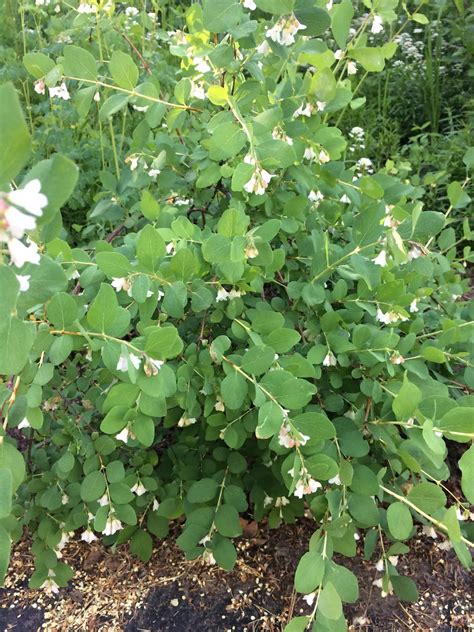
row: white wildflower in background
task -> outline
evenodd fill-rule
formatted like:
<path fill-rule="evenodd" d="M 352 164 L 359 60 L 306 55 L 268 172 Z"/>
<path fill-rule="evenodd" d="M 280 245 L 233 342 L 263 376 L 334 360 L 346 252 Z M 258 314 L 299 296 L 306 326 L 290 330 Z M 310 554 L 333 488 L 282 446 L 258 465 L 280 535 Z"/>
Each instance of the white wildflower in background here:
<path fill-rule="evenodd" d="M 351 202 L 351 201 L 347 194 L 343 194 L 340 198 L 340 202 L 350 204 Z"/>
<path fill-rule="evenodd" d="M 204 74 L 210 71 L 211 69 L 210 65 L 207 62 L 204 58 L 194 58 L 196 59 L 191 59 L 191 61 L 194 65 L 195 69 L 200 73 Z"/>
<path fill-rule="evenodd" d="M 89 4 L 90 3 L 81 2 L 78 7 L 77 9 L 78 13 L 87 14 L 97 13 L 99 8 L 95 5 Z"/>
<path fill-rule="evenodd" d="M 347 71 L 348 75 L 353 75 L 357 74 L 358 69 L 357 68 L 357 64 L 353 61 L 348 61 L 347 66 Z"/>
<path fill-rule="evenodd" d="M 273 504 L 273 500 L 274 500 L 271 496 L 265 495 L 263 503 L 264 508 L 265 507 L 269 506 Z"/>
<path fill-rule="evenodd" d="M 191 86 L 190 95 L 194 98 L 201 100 L 205 100 L 207 98 L 204 84 L 201 82 L 196 82 L 192 81 Z"/>
<path fill-rule="evenodd" d="M 139 9 L 135 7 L 131 6 L 127 6 L 125 10 L 125 15 L 128 17 L 134 17 L 138 15 L 139 13 Z"/>
<path fill-rule="evenodd" d="M 289 46 L 295 42 L 295 36 L 298 31 L 306 29 L 306 26 L 301 24 L 294 15 L 287 17 L 281 17 L 274 26 L 266 31 L 266 37 L 281 45 Z"/>
<path fill-rule="evenodd" d="M 375 14 L 373 20 L 371 28 L 371 32 L 374 34 L 378 34 L 384 30 L 382 18 L 379 15 Z"/>
<path fill-rule="evenodd" d="M 323 149 L 321 149 L 318 155 L 318 159 L 321 164 L 324 164 L 330 161 L 330 157 L 327 151 Z"/>
<path fill-rule="evenodd" d="M 31 275 L 16 275 L 16 277 L 19 283 L 20 287 L 20 292 L 26 292 L 29 288 L 30 284 L 29 281 L 31 277 Z"/>
<path fill-rule="evenodd" d="M 336 366 L 337 364 L 337 360 L 333 353 L 329 351 L 323 360 L 323 366 L 329 367 L 332 366 Z"/>
<path fill-rule="evenodd" d="M 49 93 L 51 98 L 56 97 L 60 99 L 67 100 L 69 100 L 71 97 L 66 85 L 63 81 L 59 86 L 49 88 Z"/>

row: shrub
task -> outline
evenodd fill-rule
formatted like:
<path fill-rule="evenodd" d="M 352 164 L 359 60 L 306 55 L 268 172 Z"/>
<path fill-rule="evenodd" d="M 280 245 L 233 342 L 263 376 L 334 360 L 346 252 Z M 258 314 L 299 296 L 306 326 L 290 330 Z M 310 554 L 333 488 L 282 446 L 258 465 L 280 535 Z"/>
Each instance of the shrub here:
<path fill-rule="evenodd" d="M 61 561 L 61 547 L 77 532 L 87 543 L 101 536 L 106 544 L 125 544 L 144 561 L 150 558 L 154 537 L 166 537 L 170 520 L 186 519 L 178 541 L 188 559 L 200 558 L 231 570 L 237 558 L 232 539 L 242 534 L 240 516 L 247 513 L 273 527 L 308 514 L 315 519 L 315 533 L 296 571 L 295 586 L 311 605 L 310 614 L 291 621 L 287 631 L 345 628 L 341 604 L 358 599 L 357 577 L 333 559 L 333 554 L 357 555 L 356 539 L 363 537 L 365 557 L 370 560 L 380 542 L 380 587 L 404 599 L 417 600 L 415 584 L 396 570 L 396 556 L 407 552 L 415 521 L 446 534 L 462 563 L 469 567 L 472 530 L 464 522 L 466 501 L 453 496 L 444 482 L 450 477 L 447 440 L 467 444 L 473 435 L 472 367 L 466 349 L 473 330 L 472 307 L 463 297 L 467 289 L 463 265 L 472 259 L 468 246 L 460 254 L 450 222 L 451 210 L 468 206 L 468 178 L 448 183 L 449 208 L 444 213 L 423 206 L 424 188 L 366 161 L 343 160 L 348 140 L 336 123 L 348 107 L 360 105 L 354 92 L 362 73 L 380 72 L 395 53 L 394 37 L 408 20 L 427 23 L 421 12 L 398 17 L 398 0 L 336 4 L 303 0 L 208 0 L 181 10 L 170 3 L 158 16 L 170 28 L 183 19 L 183 30 L 162 31 L 155 14 L 84 3 L 60 17 L 43 5 L 33 10 L 51 39 L 48 49 L 25 53 L 22 61 L 35 82 L 24 90 L 32 116 L 27 127 L 13 84 L 0 87 L 0 132 L 6 158 L 0 166 L 2 233 L 0 363 L 3 430 L 0 447 L 1 571 L 6 571 L 10 544 L 29 529 L 36 566 L 29 585 L 55 591 L 72 577 L 74 571 Z M 36 116 L 42 116 L 42 135 L 55 134 L 61 150 L 30 166 Z M 73 224 L 74 239 L 62 227 L 61 210 L 73 196 L 75 213 L 84 200 L 92 201 L 86 226 Z M 459 459 L 464 495 L 472 503 L 473 447 Z M 380 46 L 367 46 L 367 30 L 389 33 Z M 473 149 L 463 155 L 467 171 L 473 166 Z M 356 9 L 359 29 L 350 31 Z"/>

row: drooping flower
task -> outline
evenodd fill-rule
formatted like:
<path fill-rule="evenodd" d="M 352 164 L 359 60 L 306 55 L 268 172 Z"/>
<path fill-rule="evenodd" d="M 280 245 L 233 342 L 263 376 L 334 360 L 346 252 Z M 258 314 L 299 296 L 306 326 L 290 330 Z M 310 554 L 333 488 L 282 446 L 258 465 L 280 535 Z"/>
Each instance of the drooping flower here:
<path fill-rule="evenodd" d="M 245 256 L 250 259 L 257 257 L 259 255 L 259 251 L 258 250 L 254 244 L 251 244 L 245 248 Z"/>
<path fill-rule="evenodd" d="M 257 195 L 261 195 L 265 194 L 266 189 L 271 180 L 275 176 L 271 174 L 261 167 L 257 166 L 254 172 L 248 182 L 243 187 L 245 191 L 249 193 L 253 193 Z"/>
<path fill-rule="evenodd" d="M 193 81 L 191 85 L 190 96 L 197 99 L 202 100 L 206 99 L 206 92 L 204 84 L 201 82 L 195 82 Z"/>
<path fill-rule="evenodd" d="M 412 313 L 418 312 L 419 310 L 417 305 L 418 301 L 416 298 L 410 303 L 409 310 Z"/>
<path fill-rule="evenodd" d="M 352 61 L 348 61 L 347 66 L 347 71 L 348 75 L 353 75 L 357 74 L 358 68 L 357 70 L 357 65 L 354 61 L 350 60 Z"/>
<path fill-rule="evenodd" d="M 395 365 L 400 365 L 404 363 L 405 362 L 405 358 L 398 352 L 396 352 L 392 354 L 390 358 L 390 362 Z"/>
<path fill-rule="evenodd" d="M 212 551 L 208 550 L 210 549 L 205 549 L 205 550 L 202 555 L 202 557 L 203 561 L 210 565 L 215 565 L 216 561 L 213 555 Z"/>
<path fill-rule="evenodd" d="M 336 366 L 337 364 L 337 360 L 333 353 L 329 351 L 323 360 L 323 366 L 329 367 L 332 366 Z"/>
<path fill-rule="evenodd" d="M 311 117 L 314 111 L 314 107 L 312 104 L 308 103 L 304 104 L 304 102 L 293 114 L 293 119 L 298 117 L 299 116 Z"/>
<path fill-rule="evenodd" d="M 46 87 L 45 83 L 42 79 L 38 79 L 38 80 L 34 82 L 34 90 L 37 94 L 44 95 Z"/>
<path fill-rule="evenodd" d="M 148 378 L 154 375 L 157 375 L 164 364 L 164 361 L 154 359 L 147 356 L 144 365 L 144 371 Z"/>
<path fill-rule="evenodd" d="M 89 544 L 98 539 L 94 532 L 89 528 L 82 532 L 81 536 L 81 540 L 82 540 Z"/>
<path fill-rule="evenodd" d="M 128 278 L 120 277 L 121 278 L 114 277 L 112 280 L 111 284 L 114 288 L 116 292 L 122 291 L 123 290 L 127 292 L 131 289 L 131 284 Z"/>
<path fill-rule="evenodd" d="M 115 437 L 116 439 L 121 441 L 127 444 L 130 433 L 128 428 L 127 426 L 121 430 Z"/>
<path fill-rule="evenodd" d="M 100 506 L 105 506 L 109 505 L 109 497 L 106 493 L 105 492 L 101 498 L 99 498 L 98 502 Z M 117 439 L 117 436 L 116 437 Z"/>
<path fill-rule="evenodd" d="M 179 426 L 177 427 L 187 427 L 196 423 L 197 423 L 197 419 L 195 418 L 190 418 L 185 415 L 183 415 L 179 420 L 177 425 Z"/>
<path fill-rule="evenodd" d="M 312 147 L 307 147 L 304 152 L 304 159 L 309 160 L 314 160 L 316 157 L 316 153 Z"/>
<path fill-rule="evenodd" d="M 52 577 L 48 577 L 42 584 L 40 588 L 51 594 L 52 593 L 57 594 L 59 591 L 59 587 Z"/>
<path fill-rule="evenodd" d="M 306 29 L 306 26 L 301 24 L 294 15 L 286 17 L 281 17 L 273 27 L 267 30 L 266 37 L 281 45 L 289 46 L 295 42 L 295 36 L 298 31 Z"/>
<path fill-rule="evenodd" d="M 29 422 L 27 418 L 25 417 L 24 417 L 17 427 L 17 429 L 22 429 L 29 428 L 31 427 Z"/>
<path fill-rule="evenodd" d="M 131 492 L 137 494 L 135 495 L 140 496 L 146 493 L 147 491 L 143 484 L 139 481 L 132 486 L 131 491 Z"/>
<path fill-rule="evenodd" d="M 9 203 L 17 207 L 20 207 L 36 217 L 40 217 L 43 213 L 43 209 L 48 205 L 48 199 L 41 191 L 41 182 L 37 179 L 31 179 L 23 188 L 14 190 L 8 193 L 6 197 Z"/>
<path fill-rule="evenodd" d="M 254 0 L 243 0 L 243 7 L 248 9 L 252 11 L 255 10 L 256 10 L 257 6 Z"/>
<path fill-rule="evenodd" d="M 275 507 L 283 507 L 289 504 L 291 504 L 290 503 L 289 499 L 284 496 L 280 497 L 277 497 L 275 500 Z"/>
<path fill-rule="evenodd" d="M 394 323 L 400 321 L 398 320 L 405 321 L 409 319 L 398 312 L 392 311 L 385 313 L 378 307 L 376 314 L 376 320 L 384 324 L 389 324 Z"/>
<path fill-rule="evenodd" d="M 417 246 L 413 246 L 408 252 L 408 258 L 410 261 L 418 258 L 422 256 L 423 252 Z"/>
<path fill-rule="evenodd" d="M 375 264 L 382 267 L 386 267 L 387 265 L 387 254 L 385 250 L 383 250 L 372 260 L 374 264 Z"/>
<path fill-rule="evenodd" d="M 17 268 L 21 268 L 26 263 L 31 263 L 35 265 L 39 264 L 40 260 L 40 257 L 37 244 L 32 242 L 26 247 L 19 239 L 13 238 L 8 241 L 8 247 L 11 259 L 13 263 Z"/>
<path fill-rule="evenodd" d="M 324 196 L 320 191 L 314 192 L 312 189 L 308 195 L 308 199 L 317 205 L 323 200 L 324 200 Z"/>
<path fill-rule="evenodd" d="M 318 155 L 319 162 L 322 164 L 324 164 L 330 161 L 330 156 L 328 152 L 326 150 L 322 149 L 321 149 Z"/>
<path fill-rule="evenodd" d="M 341 485 L 341 480 L 339 474 L 336 475 L 328 480 L 328 484 Z"/>
<path fill-rule="evenodd" d="M 320 101 L 316 101 L 316 107 L 317 111 L 324 111 L 325 108 L 327 104 L 325 103 L 327 102 Z"/>
<path fill-rule="evenodd" d="M 105 527 L 102 533 L 107 536 L 112 535 L 123 528 L 121 521 L 115 518 L 113 514 L 109 514 Z"/>
<path fill-rule="evenodd" d="M 31 277 L 31 275 L 16 275 L 16 277 L 19 283 L 20 287 L 20 292 L 26 292 L 29 288 L 29 281 Z"/>
<path fill-rule="evenodd" d="M 294 493 L 294 495 L 302 499 L 304 495 L 309 494 L 315 493 L 319 488 L 322 488 L 322 484 L 314 479 L 310 477 L 307 474 L 298 481 Z"/>

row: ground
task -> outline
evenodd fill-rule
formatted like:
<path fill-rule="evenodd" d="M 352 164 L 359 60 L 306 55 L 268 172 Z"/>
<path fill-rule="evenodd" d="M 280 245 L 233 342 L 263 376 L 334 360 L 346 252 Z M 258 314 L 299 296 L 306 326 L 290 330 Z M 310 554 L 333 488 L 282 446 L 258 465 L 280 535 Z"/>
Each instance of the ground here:
<path fill-rule="evenodd" d="M 148 564 L 141 563 L 128 553 L 126 545 L 113 551 L 95 543 L 89 545 L 79 541 L 71 541 L 64 550 L 64 559 L 77 569 L 76 577 L 55 597 L 42 592 L 27 589 L 27 579 L 33 569 L 27 541 L 21 542 L 14 551 L 11 570 L 0 594 L 0 630 L 34 631 L 39 630 L 109 632 L 121 630 L 125 632 L 208 632 L 280 632 L 292 615 L 309 613 L 309 607 L 293 590 L 293 575 L 298 558 L 306 549 L 308 540 L 314 530 L 314 523 L 305 520 L 296 525 L 285 526 L 275 531 L 248 529 L 247 538 L 239 539 L 239 561 L 233 572 L 226 572 L 198 561 L 186 562 L 172 540 L 157 542 L 153 556 Z M 411 541 L 411 553 L 401 557 L 398 566 L 400 572 L 416 580 L 421 598 L 416 604 L 403 603 L 392 597 L 382 598 L 380 591 L 371 582 L 380 575 L 375 568 L 375 561 L 365 562 L 360 555 L 353 559 L 341 558 L 337 559 L 355 572 L 359 579 L 361 593 L 359 602 L 345 608 L 351 630 L 383 631 L 430 630 L 445 632 L 453 630 L 474 630 L 474 609 L 471 596 L 470 574 L 460 566 L 453 553 L 439 548 L 440 539 L 433 540 L 420 532 L 420 536 Z"/>

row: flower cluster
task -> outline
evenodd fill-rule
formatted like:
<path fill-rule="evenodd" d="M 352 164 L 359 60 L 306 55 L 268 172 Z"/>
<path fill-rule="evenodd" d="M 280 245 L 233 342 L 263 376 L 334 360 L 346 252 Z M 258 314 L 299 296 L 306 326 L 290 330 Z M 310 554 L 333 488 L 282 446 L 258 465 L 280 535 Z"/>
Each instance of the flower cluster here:
<path fill-rule="evenodd" d="M 286 17 L 281 17 L 274 26 L 266 31 L 266 37 L 281 45 L 288 46 L 292 45 L 295 41 L 295 37 L 298 31 L 307 28 L 300 23 L 294 15 Z"/>
<path fill-rule="evenodd" d="M 27 246 L 21 241 L 27 231 L 35 230 L 37 223 L 37 218 L 41 217 L 44 209 L 48 203 L 47 197 L 41 191 L 41 184 L 39 180 L 35 179 L 27 183 L 24 188 L 0 194 L 0 242 L 6 242 L 12 262 L 16 267 L 20 268 L 26 263 L 39 264 L 40 258 L 37 244 L 29 240 Z M 27 281 L 23 278 L 23 288 Z"/>

